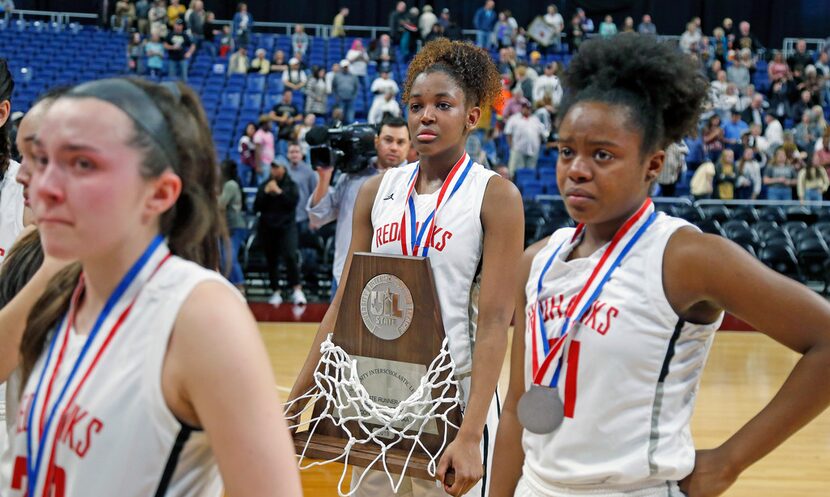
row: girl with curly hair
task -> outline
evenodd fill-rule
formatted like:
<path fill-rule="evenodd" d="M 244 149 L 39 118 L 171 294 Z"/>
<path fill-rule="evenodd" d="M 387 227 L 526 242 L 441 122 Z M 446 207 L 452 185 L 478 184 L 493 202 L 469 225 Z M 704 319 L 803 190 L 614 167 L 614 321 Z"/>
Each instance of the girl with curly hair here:
<path fill-rule="evenodd" d="M 830 402 L 830 332 L 830 305 L 808 289 L 769 269 L 727 239 L 702 233 L 686 221 L 655 212 L 649 193 L 664 164 L 666 146 L 681 139 L 697 121 L 708 84 L 682 54 L 649 36 L 626 35 L 583 43 L 565 75 L 566 98 L 561 110 L 557 182 L 569 214 L 580 224 L 575 228 L 564 228 L 527 249 L 521 263 L 509 388 L 497 438 L 492 496 L 718 496 L 744 471 L 824 410 Z M 725 310 L 737 316 L 803 356 L 788 380 L 766 408 L 718 448 L 696 452 L 691 438 L 690 421 L 705 360 Z"/>
<path fill-rule="evenodd" d="M 488 53 L 470 44 L 439 39 L 427 44 L 410 64 L 402 98 L 408 110 L 408 129 L 421 161 L 390 170 L 365 182 L 356 203 L 350 253 L 363 252 L 428 257 L 433 270 L 442 318 L 466 409 L 458 435 L 442 454 L 436 475 L 443 483 L 448 470 L 454 470 L 454 483 L 439 488 L 431 481 L 411 479 L 400 488 L 404 495 L 486 495 L 498 407 L 494 394 L 507 342 L 507 331 L 513 309 L 513 299 L 505 299 L 502 290 L 516 284 L 516 262 L 521 255 L 523 235 L 523 209 L 519 192 L 513 184 L 471 160 L 465 150 L 467 138 L 477 125 L 483 109 L 490 106 L 500 91 L 499 75 Z M 343 284 L 323 320 L 308 357 L 289 398 L 297 398 L 312 387 L 312 376 L 320 356 L 320 343 L 333 328 L 342 297 Z M 365 476 L 356 495 L 390 495 L 392 491 L 385 473 L 375 472 Z M 351 254 L 342 278 L 346 281 Z"/>

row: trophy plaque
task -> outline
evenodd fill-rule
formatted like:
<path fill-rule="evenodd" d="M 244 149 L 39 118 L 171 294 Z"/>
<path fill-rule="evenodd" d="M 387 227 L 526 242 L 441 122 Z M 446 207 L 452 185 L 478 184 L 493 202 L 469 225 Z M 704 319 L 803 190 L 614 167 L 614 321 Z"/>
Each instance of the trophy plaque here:
<path fill-rule="evenodd" d="M 410 397 L 433 361 L 439 355 L 445 335 L 431 268 L 427 258 L 363 253 L 354 253 L 331 340 L 356 361 L 360 381 L 373 402 L 391 407 Z M 310 440 L 308 430 L 295 434 L 295 447 L 299 455 L 307 445 L 306 457 L 330 460 L 342 455 L 349 438 L 333 421 L 322 418 Z M 406 460 L 415 442 L 403 437 L 393 448 L 386 448 L 385 461 L 390 472 L 423 479 L 432 479 L 427 470 L 429 458 L 422 448 L 416 447 L 407 466 Z M 421 431 L 420 441 L 433 455 L 444 446 L 445 428 L 448 443 L 454 439 L 457 429 L 432 420 Z M 354 444 L 350 449 L 349 463 L 359 467 L 369 466 L 382 451 L 376 442 Z M 447 412 L 448 420 L 457 427 L 461 424 L 461 409 L 449 402 L 443 402 L 437 408 L 438 412 Z M 345 426 L 353 433 L 360 433 L 358 422 L 348 421 Z M 323 402 L 318 400 L 314 407 L 314 418 L 320 416 Z M 440 392 L 433 390 L 433 399 L 440 399 Z M 453 387 L 449 395 L 454 396 L 458 394 Z"/>

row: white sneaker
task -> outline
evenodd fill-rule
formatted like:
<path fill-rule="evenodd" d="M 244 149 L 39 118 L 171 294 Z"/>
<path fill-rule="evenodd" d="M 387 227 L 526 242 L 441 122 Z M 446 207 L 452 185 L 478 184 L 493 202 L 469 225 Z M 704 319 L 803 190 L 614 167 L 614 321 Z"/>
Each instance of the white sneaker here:
<path fill-rule="evenodd" d="M 307 301 L 303 291 L 300 289 L 295 289 L 292 295 L 292 302 L 297 305 L 306 305 Z"/>
<path fill-rule="evenodd" d="M 269 298 L 268 302 L 272 305 L 277 306 L 281 305 L 283 303 L 283 299 L 279 291 L 273 293 L 273 295 Z"/>
<path fill-rule="evenodd" d="M 299 321 L 305 312 L 308 306 L 304 305 L 295 305 L 297 304 L 293 305 L 291 309 L 292 311 L 292 315 L 295 320 Z"/>

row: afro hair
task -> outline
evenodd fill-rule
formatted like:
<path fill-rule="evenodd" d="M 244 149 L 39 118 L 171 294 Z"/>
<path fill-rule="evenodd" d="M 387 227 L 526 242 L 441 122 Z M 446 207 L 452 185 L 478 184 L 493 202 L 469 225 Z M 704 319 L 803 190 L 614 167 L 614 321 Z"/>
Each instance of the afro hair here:
<path fill-rule="evenodd" d="M 699 64 L 669 44 L 657 40 L 653 37 L 639 34 L 622 34 L 611 38 L 593 39 L 583 43 L 564 74 L 563 84 L 566 94 L 559 114 L 562 119 L 572 106 L 581 101 L 596 101 L 628 107 L 630 116 L 643 132 L 642 148 L 644 152 L 665 148 L 671 143 L 678 141 L 695 126 L 707 96 L 709 85 L 699 70 Z"/>

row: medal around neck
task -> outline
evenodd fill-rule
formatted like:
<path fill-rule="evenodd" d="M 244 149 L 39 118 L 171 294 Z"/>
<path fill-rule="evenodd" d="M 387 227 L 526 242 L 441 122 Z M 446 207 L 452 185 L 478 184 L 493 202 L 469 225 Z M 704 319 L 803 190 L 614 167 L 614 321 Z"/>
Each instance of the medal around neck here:
<path fill-rule="evenodd" d="M 551 433 L 561 426 L 564 419 L 564 406 L 559 397 L 558 389 L 535 384 L 533 384 L 528 391 L 523 394 L 518 403 L 517 408 L 518 419 L 524 428 L 535 434 L 546 434 Z"/>

